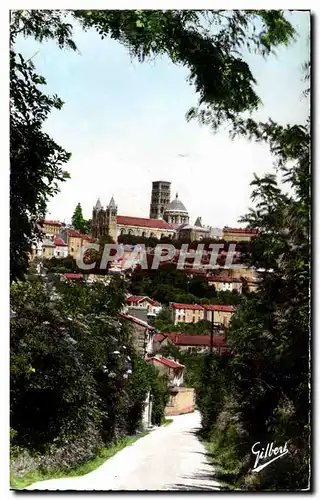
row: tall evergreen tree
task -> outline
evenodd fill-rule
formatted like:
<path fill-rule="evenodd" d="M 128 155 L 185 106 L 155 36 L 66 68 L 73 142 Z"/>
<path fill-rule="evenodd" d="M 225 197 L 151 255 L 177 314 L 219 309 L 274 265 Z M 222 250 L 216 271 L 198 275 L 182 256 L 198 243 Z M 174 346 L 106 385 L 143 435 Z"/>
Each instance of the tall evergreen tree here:
<path fill-rule="evenodd" d="M 74 211 L 72 218 L 72 224 L 74 228 L 75 229 L 81 232 L 84 232 L 85 226 L 85 220 L 83 216 L 81 204 L 79 203 L 78 203 Z"/>

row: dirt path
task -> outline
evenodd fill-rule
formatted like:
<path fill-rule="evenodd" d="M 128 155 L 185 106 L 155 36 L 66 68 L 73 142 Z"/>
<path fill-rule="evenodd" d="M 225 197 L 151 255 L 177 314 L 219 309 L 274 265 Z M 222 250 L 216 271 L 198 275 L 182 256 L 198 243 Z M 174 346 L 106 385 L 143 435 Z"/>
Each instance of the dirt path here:
<path fill-rule="evenodd" d="M 219 490 L 219 485 L 213 478 L 213 469 L 206 461 L 205 449 L 196 436 L 196 432 L 200 426 L 200 416 L 197 411 L 191 414 L 173 417 L 173 421 L 170 425 L 159 428 L 119 452 L 94 471 L 84 476 L 64 479 L 57 479 L 35 483 L 28 488 L 28 490 L 114 490 L 122 491 L 153 490 L 162 490 L 181 491 L 185 490 L 204 491 Z"/>

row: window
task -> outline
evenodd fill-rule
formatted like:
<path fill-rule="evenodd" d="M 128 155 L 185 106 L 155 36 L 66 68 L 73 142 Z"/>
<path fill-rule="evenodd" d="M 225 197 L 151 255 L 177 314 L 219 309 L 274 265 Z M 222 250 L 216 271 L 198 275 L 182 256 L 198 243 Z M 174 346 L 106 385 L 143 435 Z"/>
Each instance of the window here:
<path fill-rule="evenodd" d="M 72 252 L 74 252 L 74 248 L 72 246 L 71 251 Z"/>
<path fill-rule="evenodd" d="M 170 395 L 168 403 L 168 406 L 172 406 L 171 407 L 175 406 L 175 395 Z"/>

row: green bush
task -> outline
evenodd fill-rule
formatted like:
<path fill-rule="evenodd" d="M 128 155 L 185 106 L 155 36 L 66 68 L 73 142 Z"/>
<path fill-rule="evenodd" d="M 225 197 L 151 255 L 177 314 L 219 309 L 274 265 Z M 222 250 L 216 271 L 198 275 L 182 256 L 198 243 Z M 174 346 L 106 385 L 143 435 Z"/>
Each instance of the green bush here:
<path fill-rule="evenodd" d="M 64 464 L 64 468 L 72 467 L 91 458 L 104 443 L 110 444 L 127 435 L 132 435 L 141 425 L 142 413 L 147 393 L 151 391 L 154 402 L 154 422 L 159 423 L 164 414 L 167 387 L 154 368 L 136 354 L 132 345 L 130 328 L 118 322 L 118 313 L 124 301 L 124 283 L 116 279 L 107 286 L 100 284 L 93 285 L 61 283 L 57 286 L 39 281 L 13 284 L 11 288 L 11 307 L 16 314 L 11 320 L 11 428 L 11 451 L 15 474 L 36 467 L 54 467 L 59 461 Z M 127 377 L 127 356 L 131 357 L 133 373 Z M 56 295 L 52 301 L 52 292 Z"/>

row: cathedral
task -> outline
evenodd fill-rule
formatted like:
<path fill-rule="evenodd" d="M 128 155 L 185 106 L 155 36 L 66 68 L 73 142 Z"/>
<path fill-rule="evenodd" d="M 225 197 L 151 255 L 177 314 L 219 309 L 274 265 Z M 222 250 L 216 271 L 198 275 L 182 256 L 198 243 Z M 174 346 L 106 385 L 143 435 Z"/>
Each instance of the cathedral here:
<path fill-rule="evenodd" d="M 185 206 L 178 197 L 178 192 L 172 200 L 170 192 L 171 183 L 166 181 L 157 181 L 152 183 L 150 210 L 149 218 L 143 218 L 118 215 L 118 208 L 112 195 L 108 205 L 104 208 L 101 203 L 100 199 L 98 199 L 92 213 L 92 237 L 98 238 L 104 235 L 109 234 L 115 242 L 120 235 L 125 234 L 130 234 L 143 237 L 154 237 L 160 239 L 164 237 L 174 239 L 178 238 L 187 239 L 191 241 L 211 237 L 211 228 L 201 226 L 201 217 L 198 217 L 194 226 L 189 224 L 189 215 Z"/>

